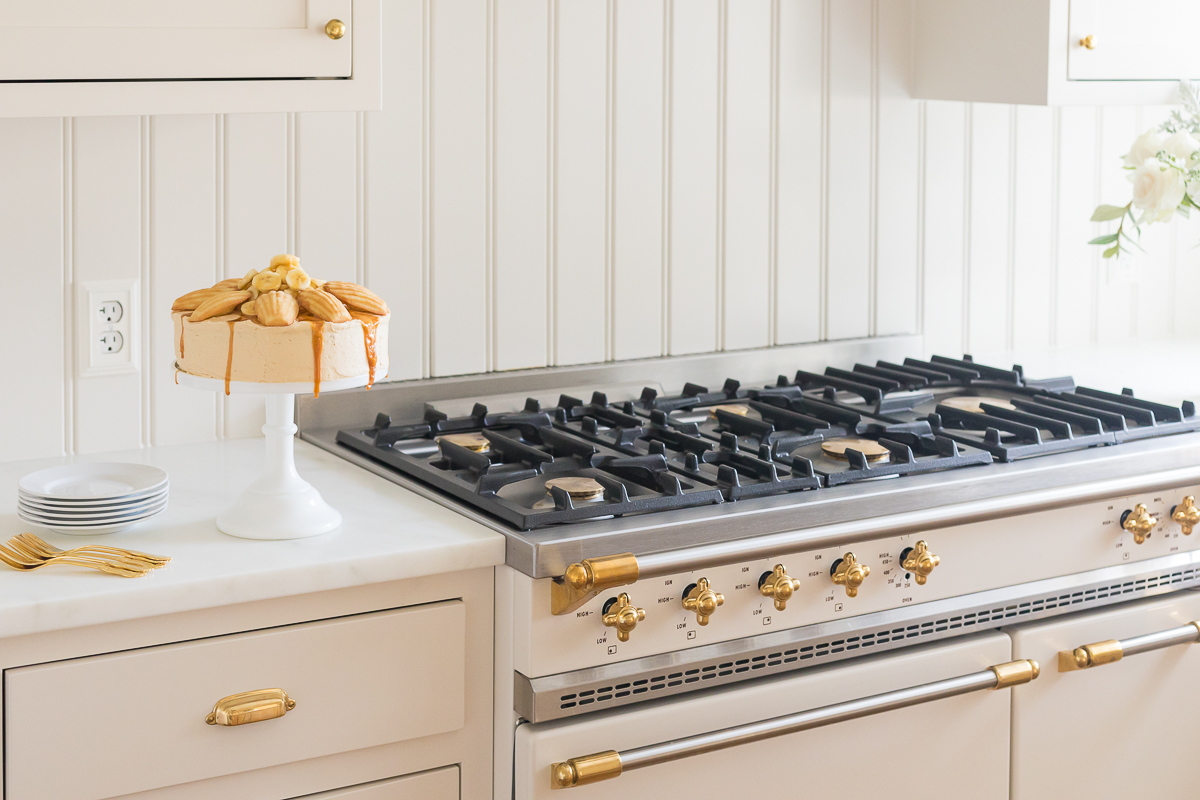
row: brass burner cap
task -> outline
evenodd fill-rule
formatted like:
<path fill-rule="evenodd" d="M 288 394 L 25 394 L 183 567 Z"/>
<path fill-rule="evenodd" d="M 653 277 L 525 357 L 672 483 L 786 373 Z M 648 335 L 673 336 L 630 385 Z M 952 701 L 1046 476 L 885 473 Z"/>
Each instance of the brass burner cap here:
<path fill-rule="evenodd" d="M 718 411 L 723 411 L 742 416 L 747 416 L 750 410 L 748 405 L 744 404 L 724 404 L 709 407 L 709 415 L 716 419 Z"/>
<path fill-rule="evenodd" d="M 836 438 L 822 442 L 821 449 L 826 456 L 839 461 L 848 461 L 846 450 L 856 450 L 864 454 L 868 462 L 886 462 L 890 460 L 890 451 L 885 447 L 872 439 L 854 438 Z"/>
<path fill-rule="evenodd" d="M 980 396 L 961 395 L 946 398 L 940 402 L 948 407 L 974 413 L 984 413 L 981 407 L 983 403 L 1007 409 L 1015 410 L 1015 406 L 1006 399 L 998 397 Z"/>
<path fill-rule="evenodd" d="M 446 441 L 472 451 L 476 452 L 485 453 L 490 451 L 490 442 L 482 433 L 474 432 L 448 434 L 437 438 L 439 442 Z"/>
<path fill-rule="evenodd" d="M 548 494 L 551 488 L 556 487 L 563 489 L 574 500 L 595 500 L 602 499 L 604 495 L 604 487 L 595 479 L 588 477 L 574 477 L 569 476 L 548 479 L 545 483 Z"/>

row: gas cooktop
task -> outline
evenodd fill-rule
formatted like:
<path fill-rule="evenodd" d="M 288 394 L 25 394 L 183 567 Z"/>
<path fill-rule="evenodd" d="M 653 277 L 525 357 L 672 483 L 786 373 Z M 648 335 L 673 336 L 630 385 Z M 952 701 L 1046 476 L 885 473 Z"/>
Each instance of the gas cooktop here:
<path fill-rule="evenodd" d="M 909 358 L 826 368 L 822 373 L 800 370 L 769 385 L 747 385 L 730 378 L 717 390 L 688 382 L 673 396 L 648 387 L 635 399 L 614 402 L 601 390 L 585 398 L 562 394 L 552 406 L 529 398 L 522 407 L 491 409 L 478 402 L 468 414 L 451 415 L 428 403 L 420 419 L 396 420 L 381 412 L 370 426 L 339 429 L 336 443 L 523 531 L 747 502 L 768 497 L 791 496 L 804 501 L 840 486 L 911 480 L 922 474 L 978 469 L 984 465 L 1121 445 L 1136 440 L 1197 431 L 1200 420 L 1191 401 L 1176 407 L 1139 399 L 1128 389 L 1118 394 L 1077 386 L 1071 378 L 1032 380 L 1019 365 L 1007 370 L 962 359 L 934 356 L 928 361 Z"/>

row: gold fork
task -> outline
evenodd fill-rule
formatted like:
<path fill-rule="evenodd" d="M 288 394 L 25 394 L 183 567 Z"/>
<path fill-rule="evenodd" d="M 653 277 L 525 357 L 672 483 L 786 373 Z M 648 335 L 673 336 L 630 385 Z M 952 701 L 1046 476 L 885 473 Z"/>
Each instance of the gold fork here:
<path fill-rule="evenodd" d="M 117 562 L 85 557 L 67 556 L 58 556 L 50 558 L 30 561 L 28 557 L 22 556 L 0 544 L 0 561 L 17 570 L 30 571 L 54 564 L 64 564 L 85 567 L 124 577 L 141 577 L 147 574 L 149 568 L 140 568 Z"/>
<path fill-rule="evenodd" d="M 49 554 L 41 552 L 25 544 L 17 538 L 13 538 L 3 545 L 13 557 L 28 563 L 35 563 L 60 558 L 72 558 L 111 563 L 141 571 L 147 571 L 156 567 L 155 565 L 135 560 L 122 555 L 94 553 L 90 552 L 66 552 L 59 554 Z"/>
<path fill-rule="evenodd" d="M 66 550 L 59 549 L 39 537 L 30 533 L 21 533 L 7 543 L 11 546 L 18 542 L 24 545 L 24 549 L 28 550 L 38 557 L 51 557 L 71 554 L 75 555 L 92 554 L 99 556 L 115 556 L 137 564 L 144 564 L 152 569 L 164 566 L 171 561 L 170 557 L 160 556 L 122 548 L 91 544 Z"/>

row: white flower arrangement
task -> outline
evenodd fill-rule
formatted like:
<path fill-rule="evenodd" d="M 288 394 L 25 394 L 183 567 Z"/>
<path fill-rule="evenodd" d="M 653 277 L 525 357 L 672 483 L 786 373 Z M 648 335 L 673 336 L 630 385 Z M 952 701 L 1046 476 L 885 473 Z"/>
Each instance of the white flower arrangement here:
<path fill-rule="evenodd" d="M 1190 209 L 1200 210 L 1200 144 L 1195 137 L 1200 136 L 1200 98 L 1187 80 L 1179 82 L 1183 108 L 1175 110 L 1166 121 L 1140 135 L 1122 160 L 1133 188 L 1131 201 L 1124 206 L 1099 205 L 1090 219 L 1096 222 L 1120 219 L 1117 231 L 1091 240 L 1089 244 L 1108 246 L 1102 254 L 1106 259 L 1127 251 L 1126 244 L 1142 249 L 1125 229 L 1127 221 L 1140 237 L 1140 225 L 1170 221 L 1176 212 L 1187 218 Z"/>

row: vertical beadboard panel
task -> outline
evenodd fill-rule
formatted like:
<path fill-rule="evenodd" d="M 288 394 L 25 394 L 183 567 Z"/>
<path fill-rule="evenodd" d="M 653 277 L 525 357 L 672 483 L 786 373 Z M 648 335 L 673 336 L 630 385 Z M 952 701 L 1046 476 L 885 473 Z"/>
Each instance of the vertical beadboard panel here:
<path fill-rule="evenodd" d="M 608 237 L 608 183 L 609 3 L 604 0 L 555 0 L 554 133 L 553 184 L 555 228 L 553 258 L 554 283 L 553 362 L 562 365 L 604 361 L 607 351 Z"/>
<path fill-rule="evenodd" d="M 1142 227 L 1141 245 L 1146 252 L 1136 254 L 1134 261 L 1135 266 L 1136 294 L 1134 317 L 1134 331 L 1139 340 L 1169 337 L 1175 329 L 1174 305 L 1171 299 L 1174 293 L 1177 273 L 1175 244 L 1177 240 L 1173 228 L 1178 222 L 1177 216 L 1168 224 L 1158 223 Z M 1150 128 L 1156 128 L 1175 108 L 1171 106 L 1145 106 L 1140 109 L 1140 123 L 1138 133 Z M 1114 145 L 1117 149 L 1105 155 L 1120 155 L 1128 151 L 1132 138 L 1126 142 Z M 1121 197 L 1128 198 L 1130 190 L 1126 187 Z"/>
<path fill-rule="evenodd" d="M 72 209 L 74 280 L 139 279 L 141 255 L 141 120 L 137 117 L 92 117 L 74 119 Z M 142 380 L 150 377 L 138 373 L 81 378 L 75 382 L 75 449 L 82 453 L 141 447 L 142 443 Z"/>
<path fill-rule="evenodd" d="M 1010 326 L 1013 347 L 1017 349 L 1045 347 L 1051 343 L 1051 303 L 1053 284 L 1052 256 L 1053 252 L 1052 232 L 1054 185 L 1054 165 L 1053 110 L 1045 107 L 1017 106 L 1014 152 L 1012 258 L 1013 271 Z"/>
<path fill-rule="evenodd" d="M 222 278 L 217 271 L 216 232 L 216 119 L 210 115 L 154 116 L 150 122 L 150 268 L 153 276 L 149 306 L 151 385 L 151 444 L 158 445 L 215 439 L 218 395 L 175 385 L 174 372 L 169 367 L 173 357 L 173 328 L 170 308 L 173 300 L 189 291 L 211 285 Z"/>
<path fill-rule="evenodd" d="M 499 370 L 537 367 L 547 365 L 548 266 L 547 230 L 548 208 L 547 158 L 548 132 L 549 49 L 548 44 L 549 0 L 495 0 L 494 98 L 493 103 L 494 147 L 493 209 L 494 229 L 493 368 Z"/>
<path fill-rule="evenodd" d="M 675 354 L 706 352 L 719 349 L 717 330 L 718 165 L 720 75 L 720 0 L 674 0 L 671 5 L 672 25 L 669 254 L 670 286 L 670 353 Z"/>
<path fill-rule="evenodd" d="M 663 233 L 664 101 L 664 0 L 614 0 L 614 61 L 612 215 L 612 356 L 619 360 L 663 355 L 663 313 L 664 237 Z"/>
<path fill-rule="evenodd" d="M 1196 297 L 1200 297 L 1200 215 L 1193 214 L 1188 220 L 1176 220 L 1174 226 L 1176 261 L 1175 289 L 1169 298 L 1174 307 L 1174 335 L 1181 337 L 1200 337 L 1200 315 L 1195 312 Z"/>
<path fill-rule="evenodd" d="M 64 453 L 64 373 L 62 367 L 65 346 L 63 236 L 63 120 L 59 118 L 0 120 L 0 278 L 7 287 L 20 287 L 20 301 L 6 305 L 5 316 L 9 331 L 33 331 L 34 335 L 9 342 L 2 359 L 7 381 L 16 381 L 18 376 L 34 376 L 34 380 L 7 384 L 0 406 L 7 423 L 0 427 L 0 461 L 58 455 Z"/>
<path fill-rule="evenodd" d="M 870 323 L 872 228 L 873 167 L 872 146 L 873 101 L 872 0 L 837 0 L 828 4 L 829 34 L 827 132 L 827 274 L 825 335 L 828 340 L 868 336 Z"/>
<path fill-rule="evenodd" d="M 1059 110 L 1060 124 L 1057 267 L 1056 274 L 1055 344 L 1059 346 L 1079 345 L 1092 341 L 1096 305 L 1094 276 L 1097 268 L 1098 251 L 1085 243 L 1100 233 L 1101 226 L 1089 220 L 1096 203 L 1096 130 L 1098 109 L 1083 107 L 1064 107 Z"/>
<path fill-rule="evenodd" d="M 296 252 L 307 272 L 323 280 L 357 280 L 357 119 L 353 112 L 308 112 L 295 115 L 296 179 Z"/>
<path fill-rule="evenodd" d="M 909 99 L 913 6 L 911 0 L 886 0 L 878 4 L 877 37 L 876 202 L 876 241 L 875 252 L 876 300 L 874 334 L 881 335 L 914 333 L 917 328 L 917 262 L 918 206 L 915 200 L 918 194 L 919 104 Z"/>
<path fill-rule="evenodd" d="M 392 312 L 389 328 L 389 378 L 397 381 L 422 377 L 425 323 L 423 296 L 424 165 L 423 161 L 424 139 L 423 106 L 424 84 L 424 0 L 397 0 L 384 8 L 384 38 L 390 45 L 384 52 L 383 110 L 365 114 L 365 267 L 368 286 L 388 301 Z"/>
<path fill-rule="evenodd" d="M 723 348 L 730 349 L 768 346 L 771 338 L 771 211 L 772 37 L 772 0 L 739 0 L 727 5 L 727 24 L 725 112 L 723 278 Z"/>
<path fill-rule="evenodd" d="M 928 352 L 958 354 L 964 350 L 964 306 L 963 302 L 964 258 L 965 196 L 967 108 L 965 104 L 929 100 L 926 104 L 924 155 L 924 227 L 923 296 L 922 301 L 925 347 Z"/>
<path fill-rule="evenodd" d="M 487 369 L 490 340 L 488 298 L 488 147 L 489 3 L 485 0 L 465 2 L 430 0 L 430 166 L 429 252 L 431 287 L 431 372 L 437 376 L 481 372 Z"/>
<path fill-rule="evenodd" d="M 1127 179 L 1128 172 L 1124 170 L 1122 157 L 1136 137 L 1138 109 L 1134 107 L 1111 106 L 1103 108 L 1097 159 L 1097 203 L 1124 205 L 1130 197 L 1131 185 Z M 1113 259 L 1104 259 L 1099 262 L 1096 278 L 1097 288 L 1097 340 L 1102 343 L 1127 341 L 1133 336 L 1137 321 L 1137 305 L 1130 302 L 1132 291 L 1131 281 L 1126 278 L 1128 271 L 1121 269 Z M 1109 222 L 1098 227 L 1105 232 L 1116 231 L 1116 223 Z M 1095 246 L 1089 246 L 1090 250 L 1104 250 Z"/>
<path fill-rule="evenodd" d="M 1009 191 L 1011 107 L 997 104 L 972 104 L 970 108 L 969 175 L 969 233 L 967 271 L 967 340 L 964 347 L 969 351 L 1003 351 L 1008 342 L 1009 242 Z"/>
<path fill-rule="evenodd" d="M 818 341 L 822 332 L 824 211 L 823 187 L 825 128 L 823 122 L 825 45 L 823 3 L 819 0 L 778 0 L 778 72 L 777 223 L 776 344 Z"/>
<path fill-rule="evenodd" d="M 224 118 L 223 182 L 224 277 L 241 276 L 251 269 L 261 270 L 267 266 L 271 257 L 288 250 L 288 127 L 287 114 L 230 114 Z M 225 435 L 231 438 L 257 436 L 265 420 L 264 405 L 260 396 L 235 394 L 225 398 Z"/>

